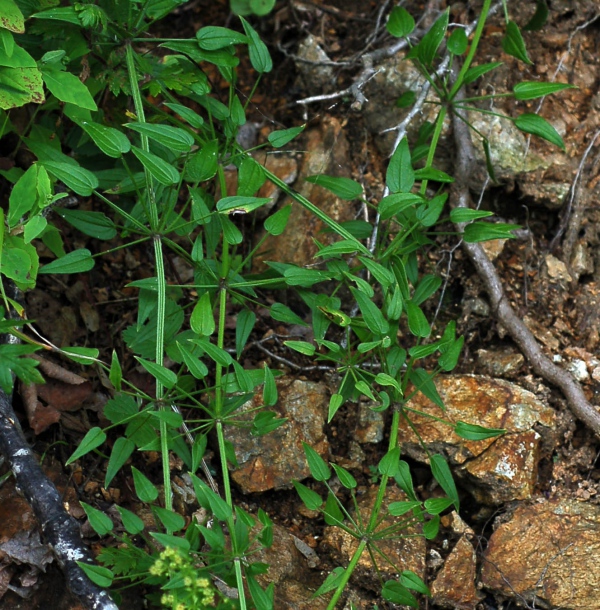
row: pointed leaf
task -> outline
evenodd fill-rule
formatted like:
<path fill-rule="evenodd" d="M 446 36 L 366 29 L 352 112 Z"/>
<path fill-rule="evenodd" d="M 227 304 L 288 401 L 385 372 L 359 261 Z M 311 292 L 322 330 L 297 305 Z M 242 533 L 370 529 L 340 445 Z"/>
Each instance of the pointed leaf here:
<path fill-rule="evenodd" d="M 562 138 L 551 124 L 543 118 L 538 115 L 531 113 L 525 113 L 516 118 L 515 123 L 516 127 L 522 131 L 538 136 L 554 144 L 563 150 L 565 150 L 565 145 Z"/>
<path fill-rule="evenodd" d="M 440 454 L 436 454 L 430 457 L 430 463 L 433 476 L 453 503 L 458 513 L 460 510 L 460 503 L 458 493 L 449 467 L 445 459 Z"/>
<path fill-rule="evenodd" d="M 475 441 L 483 440 L 496 437 L 506 433 L 506 429 L 498 429 L 488 428 L 474 424 L 470 424 L 460 421 L 458 421 L 454 428 L 455 433 L 462 438 Z"/>
<path fill-rule="evenodd" d="M 106 439 L 106 434 L 98 427 L 94 427 L 89 430 L 84 437 L 78 447 L 73 453 L 67 461 L 65 465 L 69 465 L 81 457 L 104 443 Z"/>
<path fill-rule="evenodd" d="M 513 21 L 508 21 L 506 29 L 506 33 L 502 40 L 502 49 L 508 54 L 522 61 L 527 64 L 532 65 L 533 63 L 528 57 L 525 43 L 517 24 Z"/>
<path fill-rule="evenodd" d="M 409 193 L 415 181 L 415 173 L 412 167 L 411 156 L 406 135 L 401 141 L 393 154 L 387 169 L 386 176 L 386 183 L 392 193 Z"/>
<path fill-rule="evenodd" d="M 105 488 L 107 488 L 113 479 L 132 454 L 135 448 L 135 443 L 131 440 L 125 437 L 119 437 L 115 442 L 108 463 L 105 479 Z"/>
<path fill-rule="evenodd" d="M 303 447 L 311 474 L 316 481 L 327 481 L 331 476 L 331 472 L 325 460 L 308 444 L 303 442 Z"/>
<path fill-rule="evenodd" d="M 178 183 L 180 178 L 178 171 L 169 163 L 156 155 L 132 145 L 132 152 L 142 164 L 159 183 L 168 186 Z"/>
<path fill-rule="evenodd" d="M 320 175 L 307 176 L 306 181 L 313 184 L 320 186 L 330 191 L 339 198 L 350 201 L 357 198 L 361 197 L 363 190 L 362 185 L 351 179 L 344 177 L 335 177 L 320 174 Z"/>

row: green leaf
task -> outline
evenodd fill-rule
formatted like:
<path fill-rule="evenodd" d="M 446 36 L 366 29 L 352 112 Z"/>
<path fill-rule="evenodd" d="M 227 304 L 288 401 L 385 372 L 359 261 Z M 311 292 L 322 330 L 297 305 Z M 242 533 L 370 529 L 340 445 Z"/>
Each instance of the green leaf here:
<path fill-rule="evenodd" d="M 94 261 L 89 250 L 85 249 L 80 249 L 69 253 L 64 256 L 49 263 L 40 269 L 39 274 L 49 273 L 66 274 L 85 272 L 91 270 L 94 266 Z"/>
<path fill-rule="evenodd" d="M 418 603 L 416 599 L 404 585 L 397 581 L 390 580 L 385 582 L 381 594 L 383 598 L 392 603 L 407 606 L 414 608 L 418 608 Z"/>
<path fill-rule="evenodd" d="M 342 486 L 348 489 L 353 489 L 357 487 L 357 482 L 350 472 L 342 467 L 332 463 L 331 465 L 333 468 Z"/>
<path fill-rule="evenodd" d="M 171 164 L 154 154 L 145 151 L 135 146 L 132 146 L 132 152 L 142 164 L 159 183 L 166 186 L 170 186 L 179 182 L 180 176 L 178 172 Z"/>
<path fill-rule="evenodd" d="M 27 244 L 40 235 L 45 230 L 48 225 L 46 218 L 42 216 L 33 216 L 24 226 L 24 231 L 23 235 L 25 244 Z"/>
<path fill-rule="evenodd" d="M 493 216 L 493 212 L 486 211 L 482 210 L 476 210 L 468 208 L 461 208 L 454 208 L 450 213 L 450 220 L 454 223 L 458 224 L 461 223 L 465 223 L 482 218 Z"/>
<path fill-rule="evenodd" d="M 120 158 L 123 154 L 128 152 L 131 148 L 131 144 L 125 134 L 118 130 L 112 127 L 108 127 L 97 123 L 86 121 L 79 121 L 78 125 L 91 137 L 94 142 L 103 153 L 112 158 Z"/>
<path fill-rule="evenodd" d="M 67 347 L 61 349 L 61 353 L 74 362 L 85 365 L 90 365 L 95 363 L 99 355 L 99 350 L 96 348 L 88 348 L 75 346 L 77 347 Z"/>
<path fill-rule="evenodd" d="M 402 501 L 394 502 L 390 503 L 388 509 L 390 514 L 394 516 L 401 516 L 416 509 L 420 508 L 422 502 L 414 500 L 407 501 Z"/>
<path fill-rule="evenodd" d="M 525 81 L 514 85 L 513 92 L 517 100 L 530 100 L 568 89 L 578 88 L 576 86 L 569 84 L 554 82 L 555 83 L 545 82 L 533 82 Z"/>
<path fill-rule="evenodd" d="M 418 58 L 427 70 L 431 67 L 436 55 L 438 49 L 444 39 L 448 25 L 449 19 L 449 9 L 447 9 L 436 21 L 431 27 L 428 32 L 424 35 L 419 44 L 415 47 Z"/>
<path fill-rule="evenodd" d="M 70 103 L 78 107 L 94 111 L 98 110 L 96 104 L 87 87 L 74 75 L 68 72 L 60 71 L 47 65 L 42 67 L 42 77 L 49 91 L 60 101 Z"/>
<path fill-rule="evenodd" d="M 185 520 L 183 516 L 171 510 L 160 507 L 152 507 L 153 512 L 158 518 L 166 530 L 171 533 L 179 531 L 185 527 Z"/>
<path fill-rule="evenodd" d="M 465 85 L 473 82 L 485 74 L 493 70 L 502 65 L 503 62 L 491 62 L 472 67 L 466 73 L 463 79 L 463 82 Z"/>
<path fill-rule="evenodd" d="M 195 438 L 192 447 L 192 467 L 191 472 L 194 473 L 198 470 L 202 462 L 202 459 L 205 453 L 207 445 L 207 434 L 198 434 Z"/>
<path fill-rule="evenodd" d="M 120 365 L 116 351 L 113 349 L 111 360 L 111 364 L 109 374 L 109 379 L 111 383 L 117 392 L 121 392 L 122 372 L 121 365 Z"/>
<path fill-rule="evenodd" d="M 420 180 L 426 180 L 435 181 L 443 183 L 450 183 L 454 182 L 454 178 L 444 172 L 433 167 L 431 166 L 415 170 L 415 179 Z"/>
<path fill-rule="evenodd" d="M 137 415 L 139 411 L 138 407 L 133 397 L 122 394 L 118 394 L 113 398 L 108 400 L 104 408 L 104 416 L 114 424 L 121 424 L 131 419 Z"/>
<path fill-rule="evenodd" d="M 133 477 L 136 494 L 140 501 L 146 503 L 151 503 L 155 501 L 158 496 L 158 490 L 143 473 L 136 468 L 132 466 L 131 469 Z"/>
<path fill-rule="evenodd" d="M 315 284 L 329 279 L 327 274 L 317 270 L 292 267 L 288 269 L 283 273 L 287 284 L 291 286 L 296 286 L 311 287 Z"/>
<path fill-rule="evenodd" d="M 262 436 L 271 432 L 283 425 L 287 420 L 287 418 L 279 418 L 277 413 L 272 411 L 261 411 L 255 415 L 252 425 L 251 434 L 258 436 Z"/>
<path fill-rule="evenodd" d="M 330 423 L 335 415 L 338 409 L 343 405 L 345 401 L 344 396 L 338 393 L 333 393 L 330 399 L 328 413 L 328 418 L 327 422 Z"/>
<path fill-rule="evenodd" d="M 405 302 L 405 305 L 410 333 L 411 332 L 414 336 L 424 338 L 429 336 L 431 332 L 431 329 L 425 315 L 418 305 L 417 305 L 410 300 Z"/>
<path fill-rule="evenodd" d="M 0 27 L 5 28 L 11 32 L 20 33 L 25 33 L 24 21 L 24 17 L 17 4 L 12 0 L 0 0 Z"/>
<path fill-rule="evenodd" d="M 119 437 L 115 442 L 108 463 L 105 479 L 105 488 L 107 488 L 113 479 L 132 454 L 135 448 L 135 443 L 126 437 Z"/>
<path fill-rule="evenodd" d="M 210 140 L 203 145 L 201 149 L 190 157 L 186 166 L 185 175 L 187 180 L 191 182 L 203 182 L 212 178 L 216 174 L 218 167 L 218 140 Z"/>
<path fill-rule="evenodd" d="M 382 287 L 387 288 L 395 284 L 396 280 L 392 271 L 380 264 L 372 260 L 365 257 L 359 256 L 358 259 L 382 286 Z"/>
<path fill-rule="evenodd" d="M 432 540 L 436 538 L 439 532 L 440 518 L 437 514 L 423 525 L 423 534 L 427 540 Z"/>
<path fill-rule="evenodd" d="M 204 119 L 193 110 L 187 107 L 180 104 L 174 103 L 165 102 L 164 105 L 177 114 L 193 128 L 196 129 L 201 129 L 204 124 Z"/>
<path fill-rule="evenodd" d="M 194 378 L 199 379 L 203 379 L 208 373 L 208 369 L 202 361 L 183 345 L 177 342 L 177 346 L 188 369 Z"/>
<path fill-rule="evenodd" d="M 333 493 L 329 492 L 326 501 L 324 509 L 324 520 L 327 525 L 339 525 L 343 523 L 344 517 L 339 505 L 338 501 Z"/>
<path fill-rule="evenodd" d="M 178 152 L 188 152 L 194 143 L 194 139 L 192 135 L 183 129 L 171 126 L 146 123 L 127 123 L 124 126 L 161 144 L 171 150 Z"/>
<path fill-rule="evenodd" d="M 513 21 L 508 21 L 506 29 L 506 33 L 502 40 L 502 49 L 508 54 L 522 61 L 527 64 L 532 65 L 533 63 L 528 57 L 525 43 L 517 24 Z"/>
<path fill-rule="evenodd" d="M 524 113 L 515 119 L 515 124 L 517 128 L 526 133 L 532 134 L 542 138 L 557 146 L 564 151 L 565 147 L 563 140 L 556 130 L 548 121 L 536 114 L 532 113 Z"/>
<path fill-rule="evenodd" d="M 536 7 L 536 11 L 528 23 L 522 28 L 527 31 L 538 31 L 543 27 L 547 20 L 549 12 L 546 0 L 537 0 Z"/>
<path fill-rule="evenodd" d="M 19 223 L 24 215 L 33 210 L 38 199 L 37 187 L 38 181 L 38 171 L 40 167 L 38 164 L 33 164 L 18 180 L 14 185 L 10 194 L 7 218 L 8 225 L 11 229 Z"/>
<path fill-rule="evenodd" d="M 515 238 L 511 232 L 521 227 L 519 225 L 500 223 L 478 222 L 473 222 L 465 227 L 463 234 L 463 239 L 468 243 L 474 243 L 496 239 L 506 239 Z"/>
<path fill-rule="evenodd" d="M 195 305 L 190 318 L 190 325 L 193 331 L 198 335 L 208 337 L 214 333 L 216 326 L 211 302 L 210 293 L 205 292 Z"/>
<path fill-rule="evenodd" d="M 65 464 L 67 466 L 104 443 L 106 439 L 106 434 L 98 427 L 93 427 L 85 435 L 78 447 L 68 459 Z"/>
<path fill-rule="evenodd" d="M 458 493 L 449 467 L 445 459 L 440 454 L 436 454 L 430 457 L 430 464 L 433 476 L 440 485 L 446 494 L 451 500 L 455 507 L 457 512 L 460 512 L 460 506 Z"/>
<path fill-rule="evenodd" d="M 297 492 L 305 506 L 310 510 L 315 510 L 319 509 L 323 505 L 323 501 L 319 494 L 310 489 L 301 483 L 294 480 L 293 484 Z"/>
<path fill-rule="evenodd" d="M 389 326 L 381 311 L 369 297 L 359 290 L 349 287 L 356 301 L 363 316 L 365 322 L 370 330 L 376 334 L 384 334 L 388 332 Z"/>
<path fill-rule="evenodd" d="M 256 321 L 256 315 L 250 309 L 244 309 L 238 313 L 236 327 L 236 355 L 239 361 L 243 350 L 251 333 Z"/>
<path fill-rule="evenodd" d="M 300 126 L 283 130 L 279 130 L 271 132 L 268 136 L 268 140 L 271 145 L 276 148 L 280 148 L 288 143 L 298 136 L 305 128 L 306 124 Z"/>
<path fill-rule="evenodd" d="M 338 566 L 329 574 L 325 580 L 313 595 L 312 598 L 316 598 L 337 588 L 341 582 L 345 571 L 343 567 Z"/>
<path fill-rule="evenodd" d="M 259 74 L 270 72 L 272 70 L 273 64 L 267 47 L 252 26 L 242 17 L 240 17 L 245 32 L 249 39 L 248 46 L 250 60 L 253 67 Z"/>
<path fill-rule="evenodd" d="M 145 370 L 168 389 L 173 388 L 177 382 L 177 377 L 176 373 L 165 367 L 157 363 L 135 356 L 136 360 L 143 366 Z"/>
<path fill-rule="evenodd" d="M 317 348 L 313 344 L 303 341 L 291 341 L 284 341 L 284 345 L 298 352 L 308 356 L 313 356 Z"/>
<path fill-rule="evenodd" d="M 413 369 L 409 375 L 410 380 L 418 390 L 436 405 L 443 411 L 446 409 L 433 381 L 433 376 L 423 369 Z"/>
<path fill-rule="evenodd" d="M 237 195 L 242 197 L 249 196 L 253 196 L 262 187 L 266 180 L 266 176 L 261 164 L 256 161 L 252 156 L 248 155 L 241 160 L 238 171 L 238 184 Z"/>
<path fill-rule="evenodd" d="M 406 587 L 424 595 L 431 596 L 431 592 L 427 586 L 420 577 L 411 571 L 405 570 L 401 574 L 400 582 Z"/>
<path fill-rule="evenodd" d="M 441 513 L 454 503 L 452 500 L 444 497 L 445 498 L 431 498 L 425 501 L 424 504 L 426 511 L 431 515 L 437 515 Z"/>
<path fill-rule="evenodd" d="M 363 380 L 360 380 L 355 383 L 355 389 L 373 401 L 377 401 L 376 400 L 375 396 L 371 388 L 367 382 Z"/>
<path fill-rule="evenodd" d="M 308 176 L 305 181 L 320 186 L 330 191 L 338 197 L 342 199 L 350 201 L 360 197 L 363 192 L 363 188 L 361 184 L 349 178 L 343 177 L 335 177 L 321 174 L 319 175 Z"/>
<path fill-rule="evenodd" d="M 417 501 L 417 498 L 414 489 L 411 472 L 408 463 L 401 459 L 398 464 L 398 473 L 394 477 L 394 479 L 398 485 L 408 497 L 411 501 Z"/>
<path fill-rule="evenodd" d="M 112 585 L 114 577 L 113 572 L 106 568 L 92 564 L 88 564 L 81 561 L 76 561 L 77 564 L 91 581 L 103 589 L 108 588 Z"/>
<path fill-rule="evenodd" d="M 328 481 L 331 477 L 331 472 L 325 460 L 308 444 L 303 442 L 302 443 L 312 477 L 318 481 Z"/>
<path fill-rule="evenodd" d="M 268 14 L 275 6 L 276 0 L 250 0 L 250 6 L 252 13 L 258 16 L 264 16 Z"/>
<path fill-rule="evenodd" d="M 122 522 L 125 529 L 128 533 L 132 535 L 136 535 L 145 529 L 144 522 L 133 512 L 119 506 L 115 504 L 115 506 L 121 517 Z"/>
<path fill-rule="evenodd" d="M 270 316 L 275 320 L 287 323 L 300 325 L 305 327 L 309 326 L 306 322 L 285 305 L 281 303 L 275 303 L 269 308 Z"/>
<path fill-rule="evenodd" d="M 470 424 L 460 421 L 455 425 L 454 430 L 455 434 L 467 440 L 478 441 L 496 437 L 506 433 L 506 429 L 494 429 L 481 426 L 474 424 Z"/>
<path fill-rule="evenodd" d="M 196 36 L 199 45 L 201 49 L 210 50 L 218 50 L 232 45 L 249 43 L 248 37 L 240 33 L 225 27 L 215 26 L 206 26 L 197 31 Z"/>
<path fill-rule="evenodd" d="M 269 217 L 264 222 L 264 227 L 267 232 L 273 236 L 277 236 L 283 233 L 287 225 L 290 215 L 292 207 L 291 205 L 286 205 Z"/>
<path fill-rule="evenodd" d="M 190 550 L 190 543 L 184 538 L 163 533 L 157 532 L 150 532 L 150 535 L 155 539 L 162 545 L 166 547 L 171 547 L 176 549 L 180 549 L 183 553 L 188 554 Z"/>
<path fill-rule="evenodd" d="M 375 378 L 375 382 L 383 386 L 390 387 L 394 387 L 398 393 L 401 393 L 401 389 L 400 385 L 397 380 L 392 377 L 386 373 L 378 373 Z"/>
<path fill-rule="evenodd" d="M 352 253 L 357 251 L 356 240 L 341 240 L 323 248 L 314 256 L 327 258 L 339 256 Z"/>
<path fill-rule="evenodd" d="M 379 202 L 378 211 L 382 220 L 387 220 L 416 204 L 422 204 L 424 200 L 421 195 L 410 193 L 396 193 L 385 197 Z"/>
<path fill-rule="evenodd" d="M 94 190 L 98 188 L 99 184 L 98 180 L 93 173 L 77 165 L 59 161 L 54 161 L 44 160 L 40 163 L 56 178 L 77 194 L 88 198 Z"/>
<path fill-rule="evenodd" d="M 264 370 L 263 403 L 267 406 L 272 406 L 276 404 L 278 397 L 277 387 L 275 381 L 272 371 L 267 367 L 265 365 Z"/>
<path fill-rule="evenodd" d="M 390 477 L 394 477 L 398 472 L 399 468 L 400 448 L 399 447 L 395 447 L 386 453 L 381 460 L 378 465 L 378 472 L 382 475 Z"/>
<path fill-rule="evenodd" d="M 230 366 L 233 360 L 230 354 L 212 343 L 206 338 L 194 339 L 191 342 L 201 347 L 202 350 L 214 361 L 222 366 Z"/>
<path fill-rule="evenodd" d="M 391 157 L 386 173 L 386 183 L 392 193 L 409 193 L 414 184 L 415 178 L 415 173 L 412 167 L 411 156 L 406 135 L 401 141 Z"/>
<path fill-rule="evenodd" d="M 402 7 L 394 7 L 389 16 L 386 28 L 391 35 L 398 38 L 402 38 L 408 36 L 414 30 L 415 24 L 414 18 Z"/>
<path fill-rule="evenodd" d="M 217 203 L 216 207 L 218 211 L 225 214 L 246 213 L 253 211 L 270 202 L 270 198 L 245 197 L 239 196 L 231 196 L 220 199 Z"/>
<path fill-rule="evenodd" d="M 442 282 L 441 278 L 436 275 L 428 274 L 423 276 L 419 282 L 411 300 L 415 305 L 419 305 L 425 301 L 437 291 Z"/>
<path fill-rule="evenodd" d="M 56 208 L 55 211 L 70 224 L 86 235 L 103 240 L 109 240 L 116 236 L 117 232 L 115 225 L 104 213 L 91 211 L 77 210 L 73 210 L 65 208 Z"/>
<path fill-rule="evenodd" d="M 468 45 L 468 38 L 464 29 L 460 27 L 456 27 L 452 32 L 447 42 L 447 47 L 449 52 L 455 55 L 459 56 L 465 53 L 467 49 Z"/>
<path fill-rule="evenodd" d="M 86 514 L 92 527 L 97 534 L 102 537 L 109 533 L 113 529 L 114 525 L 111 519 L 101 511 L 82 501 L 80 503 Z"/>
<path fill-rule="evenodd" d="M 438 364 L 443 371 L 452 371 L 457 365 L 464 342 L 464 337 L 461 337 L 453 342 L 449 347 L 442 350 L 442 354 L 438 360 Z"/>

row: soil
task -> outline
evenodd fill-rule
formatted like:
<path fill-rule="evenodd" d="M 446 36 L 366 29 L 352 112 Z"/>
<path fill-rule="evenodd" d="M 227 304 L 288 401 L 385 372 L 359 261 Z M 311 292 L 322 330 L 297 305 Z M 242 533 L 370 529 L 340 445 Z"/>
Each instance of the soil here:
<path fill-rule="evenodd" d="M 364 184 L 367 197 L 375 202 L 381 195 L 386 163 L 360 113 L 352 110 L 348 99 L 301 106 L 296 102 L 317 92 L 307 91 L 294 59 L 300 41 L 312 33 L 333 62 L 346 62 L 334 70 L 335 91 L 347 88 L 361 68 L 358 52 L 390 44 L 384 32 L 368 42 L 384 3 L 366 0 L 293 1 L 279 2 L 271 15 L 254 23 L 273 55 L 274 71 L 263 78 L 249 106 L 251 121 L 274 129 L 318 124 L 326 114 L 340 121 L 349 144 L 350 176 Z M 564 284 L 550 281 L 546 263 L 549 253 L 561 260 L 561 239 L 551 252 L 550 245 L 562 222 L 569 223 L 565 205 L 545 206 L 513 182 L 487 190 L 482 204 L 502 218 L 525 227 L 520 237 L 506 244 L 495 262 L 511 303 L 539 329 L 539 338 L 548 332 L 547 353 L 572 359 L 599 356 L 596 289 L 600 259 L 597 254 L 600 231 L 600 207 L 597 202 L 598 142 L 584 168 L 582 183 L 587 194 L 585 211 L 575 238 L 593 262 Z M 500 16 L 490 19 L 480 52 L 481 61 L 505 61 L 504 65 L 488 84 L 498 92 L 510 89 L 518 82 L 540 78 L 549 80 L 557 68 L 579 87 L 546 100 L 541 113 L 556 125 L 562 120 L 570 163 L 566 169 L 547 170 L 548 181 L 566 177 L 569 183 L 598 125 L 600 105 L 596 92 L 600 77 L 600 18 L 600 3 L 592 1 L 553 0 L 544 30 L 526 33 L 527 48 L 536 65 L 528 68 L 502 53 Z M 108 254 L 90 275 L 67 276 L 67 284 L 58 283 L 55 277 L 41 277 L 36 291 L 29 296 L 28 317 L 36 319 L 41 332 L 58 344 L 97 346 L 106 362 L 114 348 L 119 355 L 126 376 L 149 392 L 153 391 L 148 379 L 135 371 L 136 364 L 122 342 L 121 331 L 135 320 L 135 292 L 121 287 L 128 281 L 151 276 L 151 252 L 144 246 Z M 556 411 L 559 420 L 553 443 L 542 450 L 536 494 L 541 497 L 575 497 L 595 504 L 600 503 L 600 440 L 573 417 L 559 391 L 531 373 L 527 363 L 511 374 L 511 380 L 532 391 Z M 423 266 L 441 273 L 446 281 L 438 319 L 440 324 L 457 318 L 459 334 L 465 335 L 465 347 L 456 373 L 490 374 L 478 356 L 479 349 L 494 351 L 515 347 L 504 329 L 495 320 L 492 312 L 477 312 L 465 304 L 486 298 L 481 281 L 461 250 L 456 251 L 450 269 L 445 256 L 455 244 L 454 237 L 445 237 L 423 256 Z M 321 561 L 313 573 L 315 587 L 335 565 L 334 554 L 320 543 L 325 525 L 304 511 L 294 491 L 271 491 L 247 496 L 234 488 L 235 503 L 254 514 L 261 507 L 281 526 L 316 549 Z M 101 379 L 89 371 L 84 373 L 92 384 L 84 410 L 62 415 L 59 423 L 30 440 L 36 453 L 43 456 L 51 471 L 59 470 L 92 422 L 98 421 L 103 399 Z M 125 477 L 116 479 L 110 492 L 102 489 L 104 462 L 87 458 L 82 469 L 64 470 L 75 498 L 104 509 L 114 502 L 127 506 L 133 494 Z M 225 1 L 207 3 L 202 0 L 185 4 L 162 25 L 157 35 L 191 37 L 202 25 L 235 25 Z M 332 457 L 347 459 L 357 416 L 354 405 L 345 405 L 326 429 Z M 485 511 L 465 494 L 463 519 L 475 530 L 476 551 L 481 556 L 503 506 Z M 49 571 L 27 603 L 11 592 L 3 600 L 3 608 L 76 608 L 73 599 L 49 600 L 44 595 L 60 577 Z M 385 451 L 386 442 L 364 446 L 364 466 L 353 471 L 363 492 L 374 486 L 369 465 L 376 464 Z M 242 95 L 249 93 L 255 77 L 247 60 L 241 62 L 238 87 Z M 411 461 L 418 491 L 427 493 L 431 482 L 428 468 Z M 159 462 L 137 457 L 135 465 L 153 480 L 160 481 Z M 474 18 L 468 2 L 450 2 L 453 21 Z M 522 3 L 510 9 L 521 26 L 532 16 L 536 3 Z M 582 382 L 590 402 L 599 403 L 600 380 L 589 376 Z M 500 603 L 490 595 L 476 607 L 483 610 L 516 608 L 516 601 Z M 246 363 L 256 366 L 263 361 L 278 366 L 257 348 L 245 352 Z M 444 8 L 446 3 L 409 1 L 403 4 L 413 15 L 422 15 L 427 4 Z M 388 607 L 357 584 L 357 598 L 366 601 L 362 607 Z M 448 530 L 428 545 L 444 558 L 449 552 L 438 540 L 454 538 Z M 502 109 L 509 114 L 537 107 L 537 103 L 506 104 Z M 66 222 L 60 225 L 64 240 L 83 240 Z M 532 145 L 537 155 L 554 154 L 550 146 L 537 139 Z M 300 372 L 303 378 L 318 382 L 324 378 L 323 371 Z M 266 316 L 254 330 L 258 339 L 270 330 Z M 286 352 L 284 356 L 302 367 L 310 361 Z M 168 271 L 175 279 L 178 261 L 168 259 Z M 140 607 L 140 590 L 128 602 L 131 608 Z M 91 304 L 94 315 L 87 319 L 81 301 Z M 439 302 L 431 302 L 427 316 L 434 315 Z M 423 598 L 422 608 L 437 608 Z"/>

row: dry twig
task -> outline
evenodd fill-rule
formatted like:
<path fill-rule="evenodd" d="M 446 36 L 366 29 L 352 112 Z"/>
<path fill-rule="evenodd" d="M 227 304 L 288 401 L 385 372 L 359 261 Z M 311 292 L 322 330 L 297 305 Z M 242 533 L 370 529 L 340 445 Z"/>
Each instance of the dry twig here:
<path fill-rule="evenodd" d="M 492 308 L 501 324 L 506 328 L 529 362 L 535 373 L 561 389 L 573 414 L 596 434 L 600 438 L 600 414 L 594 406 L 590 404 L 580 386 L 568 372 L 554 364 L 543 352 L 530 330 L 516 313 L 505 295 L 499 275 L 480 243 L 463 243 L 463 247 L 474 265 L 486 288 Z M 468 185 L 469 177 L 474 169 L 475 157 L 470 133 L 467 125 L 455 112 L 453 116 L 453 127 L 457 153 L 457 165 L 454 173 L 456 177 L 451 194 L 451 202 L 454 207 L 469 208 L 470 196 Z M 464 96 L 462 91 L 456 97 L 457 102 Z M 459 223 L 458 229 L 461 233 L 465 226 Z"/>

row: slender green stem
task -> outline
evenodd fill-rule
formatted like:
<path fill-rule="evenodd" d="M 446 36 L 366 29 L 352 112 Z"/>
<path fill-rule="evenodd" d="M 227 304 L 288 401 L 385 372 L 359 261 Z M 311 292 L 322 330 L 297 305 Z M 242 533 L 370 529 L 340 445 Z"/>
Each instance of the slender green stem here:
<path fill-rule="evenodd" d="M 148 169 L 144 167 L 150 227 L 154 234 L 153 238 L 157 284 L 157 324 L 155 357 L 156 363 L 162 366 L 164 350 L 164 334 L 166 310 L 166 281 L 161 236 L 156 233 L 159 226 L 159 217 L 155 199 L 153 180 Z M 165 420 L 160 418 L 160 436 L 164 493 L 164 502 L 166 510 L 172 510 L 172 501 L 168 441 L 168 428 Z M 127 65 L 136 115 L 140 123 L 145 122 L 144 109 L 137 76 L 134 53 L 131 45 L 127 45 L 126 52 Z M 157 378 L 156 383 L 156 401 L 159 409 L 170 412 L 170 408 L 162 403 L 164 392 L 164 385 Z M 147 136 L 141 134 L 141 148 L 149 153 L 149 142 Z"/>
<path fill-rule="evenodd" d="M 350 578 L 355 569 L 362 554 L 367 544 L 366 539 L 360 539 L 359 545 L 354 553 L 348 566 L 344 572 L 342 578 L 327 607 L 327 610 L 334 610 L 335 607 L 347 585 Z"/>
<path fill-rule="evenodd" d="M 463 84 L 465 74 L 470 67 L 475 55 L 491 5 L 491 0 L 484 0 L 484 2 L 480 13 L 479 18 L 468 53 L 449 95 L 449 99 L 453 100 Z"/>

